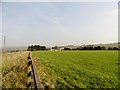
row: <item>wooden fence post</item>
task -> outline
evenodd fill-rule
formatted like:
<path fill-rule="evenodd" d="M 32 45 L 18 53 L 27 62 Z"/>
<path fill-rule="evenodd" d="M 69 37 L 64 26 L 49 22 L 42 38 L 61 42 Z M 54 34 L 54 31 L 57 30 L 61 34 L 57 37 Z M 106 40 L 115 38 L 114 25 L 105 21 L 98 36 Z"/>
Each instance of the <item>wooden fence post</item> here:
<path fill-rule="evenodd" d="M 31 88 L 31 89 L 38 90 L 44 90 L 44 86 L 42 84 L 39 76 L 34 62 L 31 58 L 30 54 L 29 52 L 28 56 L 27 60 L 28 59 L 28 88 L 32 87 Z M 29 80 L 30 79 L 31 77 L 31 80 Z"/>

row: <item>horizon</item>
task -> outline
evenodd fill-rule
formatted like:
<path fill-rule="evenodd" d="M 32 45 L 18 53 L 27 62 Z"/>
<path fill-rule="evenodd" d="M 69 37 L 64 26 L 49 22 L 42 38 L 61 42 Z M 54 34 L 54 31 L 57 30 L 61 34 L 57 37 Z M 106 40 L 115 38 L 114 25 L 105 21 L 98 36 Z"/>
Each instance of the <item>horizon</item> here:
<path fill-rule="evenodd" d="M 6 47 L 19 47 L 26 46 L 34 44 L 50 46 L 54 46 L 59 45 L 59 46 L 64 45 L 74 45 L 91 44 L 98 43 L 96 44 L 105 43 L 118 42 L 118 3 L 116 2 L 87 2 L 81 2 L 77 3 L 69 2 L 56 2 L 58 3 L 52 2 L 49 3 L 47 2 L 32 3 L 26 2 L 13 2 L 9 3 L 7 2 L 2 4 L 2 11 L 3 19 L 2 24 L 3 30 L 1 35 L 6 36 Z M 3 46 L 3 41 L 2 44 Z"/>
<path fill-rule="evenodd" d="M 101 43 L 97 44 L 99 43 L 93 44 L 89 44 L 75 45 L 71 44 L 73 45 L 56 45 L 57 47 L 62 48 L 68 47 L 69 49 L 70 47 L 73 48 L 82 47 L 92 45 L 93 47 L 102 46 L 100 47 L 104 46 L 107 50 L 110 46 L 110 48 L 117 47 L 118 49 L 118 43 L 120 42 L 113 42 L 109 43 Z M 0 52 L 5 51 L 17 51 L 18 50 L 23 51 L 28 49 L 28 47 L 34 45 L 33 46 L 37 45 L 41 46 L 45 46 L 47 49 L 51 49 L 52 47 L 56 47 L 54 46 L 49 46 L 37 44 L 31 44 L 33 45 L 24 46 L 8 47 L 0 47 Z"/>
<path fill-rule="evenodd" d="M 37 44 L 33 44 L 25 46 L 13 46 L 15 47 L 11 46 L 6 47 L 4 48 L 19 48 L 24 47 L 28 48 L 28 46 L 34 45 L 32 46 L 36 45 L 45 46 L 48 48 L 54 47 L 55 46 L 59 46 L 57 47 L 61 46 L 59 47 L 64 46 L 71 46 L 69 45 L 74 46 L 81 46 L 86 45 L 84 46 L 91 45 L 100 45 L 113 44 L 118 44 L 120 42 L 111 42 L 107 43 L 98 43 L 86 44 L 76 45 L 72 44 L 60 45 L 49 46 L 45 45 Z M 3 46 L 1 48 L 0 46 L 1 49 L 5 47 Z"/>

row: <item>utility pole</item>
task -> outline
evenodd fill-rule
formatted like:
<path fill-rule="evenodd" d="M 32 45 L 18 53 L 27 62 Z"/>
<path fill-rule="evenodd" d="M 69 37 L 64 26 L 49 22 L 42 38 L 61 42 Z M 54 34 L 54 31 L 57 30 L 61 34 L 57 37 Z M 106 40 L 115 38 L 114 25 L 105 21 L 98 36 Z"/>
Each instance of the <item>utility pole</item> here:
<path fill-rule="evenodd" d="M 6 41 L 6 36 L 3 36 L 4 40 L 3 52 L 4 51 L 5 53 L 5 49 Z"/>

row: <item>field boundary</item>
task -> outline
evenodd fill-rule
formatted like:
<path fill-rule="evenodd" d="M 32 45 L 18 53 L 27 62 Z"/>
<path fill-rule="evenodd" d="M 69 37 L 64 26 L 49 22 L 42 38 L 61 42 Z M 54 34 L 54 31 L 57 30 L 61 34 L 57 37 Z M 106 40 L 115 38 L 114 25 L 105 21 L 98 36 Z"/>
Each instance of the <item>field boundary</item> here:
<path fill-rule="evenodd" d="M 36 90 L 40 89 L 43 90 L 44 90 L 44 86 L 43 86 L 38 73 L 36 68 L 35 64 L 30 55 L 30 53 L 29 53 L 27 58 L 28 60 L 28 66 L 32 69 L 28 70 L 28 77 L 31 77 L 31 81 L 29 82 L 28 83 L 28 87 L 32 86 L 30 87 L 35 89 Z"/>

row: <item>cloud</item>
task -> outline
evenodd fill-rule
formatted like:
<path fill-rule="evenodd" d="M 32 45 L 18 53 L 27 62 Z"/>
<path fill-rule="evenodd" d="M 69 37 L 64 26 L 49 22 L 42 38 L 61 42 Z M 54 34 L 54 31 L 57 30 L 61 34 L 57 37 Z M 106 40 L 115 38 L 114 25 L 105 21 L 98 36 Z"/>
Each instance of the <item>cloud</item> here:
<path fill-rule="evenodd" d="M 118 15 L 118 8 L 114 9 L 107 13 L 109 15 Z"/>
<path fill-rule="evenodd" d="M 112 11 L 114 12 L 112 13 L 118 13 L 118 9 L 116 9 Z"/>

